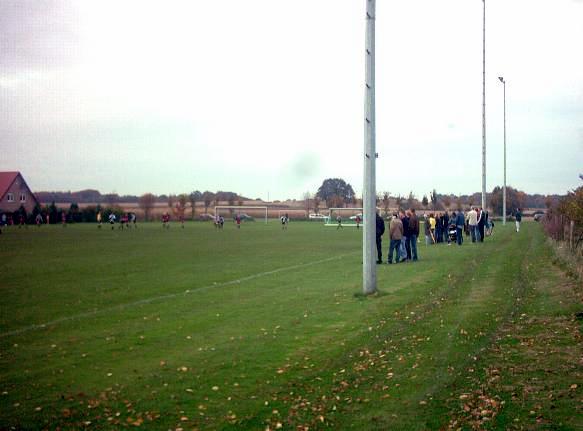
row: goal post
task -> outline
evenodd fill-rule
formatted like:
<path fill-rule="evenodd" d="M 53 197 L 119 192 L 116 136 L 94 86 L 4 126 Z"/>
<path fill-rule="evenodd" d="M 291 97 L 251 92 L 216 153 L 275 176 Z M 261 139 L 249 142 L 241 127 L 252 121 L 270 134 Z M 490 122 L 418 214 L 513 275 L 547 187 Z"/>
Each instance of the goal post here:
<path fill-rule="evenodd" d="M 215 219 L 220 216 L 221 210 L 231 210 L 235 214 L 240 214 L 244 212 L 243 210 L 252 210 L 256 213 L 260 211 L 263 215 L 265 223 L 268 223 L 268 206 L 215 206 L 214 215 L 215 213 Z"/>
<path fill-rule="evenodd" d="M 325 221 L 324 226 L 338 226 L 337 217 L 341 216 L 342 226 L 357 226 L 356 219 L 357 216 L 360 216 L 360 225 L 362 225 L 364 220 L 363 213 L 363 208 L 329 208 L 329 213 Z M 380 211 L 380 208 L 376 209 Z"/>

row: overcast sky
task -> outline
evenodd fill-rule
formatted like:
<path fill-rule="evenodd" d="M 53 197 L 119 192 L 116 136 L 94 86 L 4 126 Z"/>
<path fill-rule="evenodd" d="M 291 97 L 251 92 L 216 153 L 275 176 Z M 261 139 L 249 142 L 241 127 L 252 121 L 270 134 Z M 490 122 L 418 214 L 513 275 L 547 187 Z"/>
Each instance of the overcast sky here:
<path fill-rule="evenodd" d="M 340 177 L 352 184 L 359 196 L 362 189 L 363 149 L 365 0 L 293 0 L 84 1 L 0 0 L 0 170 L 21 170 L 33 190 L 75 190 L 91 188 L 123 194 L 188 192 L 194 190 L 229 190 L 254 198 L 300 198 L 306 190 L 314 193 L 325 177 Z M 466 193 L 481 191 L 482 97 L 482 2 L 478 0 L 377 0 L 377 191 L 406 194 L 411 190 L 420 197 L 434 188 L 439 192 Z M 581 184 L 577 175 L 583 171 L 583 0 L 488 0 L 486 18 L 487 190 L 503 183 L 503 91 L 498 75 L 507 79 L 508 183 L 530 193 L 563 193 Z"/>

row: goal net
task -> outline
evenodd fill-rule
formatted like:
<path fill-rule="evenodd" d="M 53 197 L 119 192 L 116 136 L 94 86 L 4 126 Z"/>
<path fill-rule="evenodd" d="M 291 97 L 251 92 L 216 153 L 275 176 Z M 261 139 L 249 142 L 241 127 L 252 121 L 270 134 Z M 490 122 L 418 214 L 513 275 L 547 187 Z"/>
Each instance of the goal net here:
<path fill-rule="evenodd" d="M 343 227 L 344 226 L 357 226 L 357 217 L 360 218 L 360 225 L 362 225 L 364 220 L 363 213 L 363 208 L 329 208 L 329 214 L 325 221 L 325 226 L 338 226 L 338 218 L 339 216 Z M 377 210 L 381 210 L 378 207 Z"/>
<path fill-rule="evenodd" d="M 219 216 L 223 216 L 226 219 L 233 218 L 238 215 L 242 217 L 243 222 L 247 218 L 252 218 L 263 219 L 266 224 L 268 221 L 268 207 L 264 206 L 215 206 L 215 213 L 214 211 L 215 221 Z"/>

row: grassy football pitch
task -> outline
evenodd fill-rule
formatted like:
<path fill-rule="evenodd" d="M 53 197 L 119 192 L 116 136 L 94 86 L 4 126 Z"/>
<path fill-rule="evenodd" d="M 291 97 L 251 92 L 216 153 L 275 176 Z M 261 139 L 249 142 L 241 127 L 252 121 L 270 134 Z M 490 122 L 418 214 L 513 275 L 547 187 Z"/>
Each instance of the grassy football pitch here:
<path fill-rule="evenodd" d="M 48 226 L 7 229 L 0 237 L 0 429 L 134 429 L 365 429 L 516 428 L 575 429 L 583 427 L 582 403 L 581 326 L 572 316 L 581 298 L 580 286 L 553 264 L 553 256 L 537 223 L 524 223 L 520 235 L 498 223 L 494 236 L 482 244 L 419 246 L 420 262 L 378 266 L 379 295 L 362 297 L 361 232 L 353 228 L 327 228 L 318 223 L 291 223 L 285 232 L 276 221 L 247 223 L 239 230 L 229 223 L 219 232 L 209 223 L 189 223 L 163 230 L 160 224 L 140 224 L 137 230 L 97 229 L 95 225 Z M 384 239 L 384 260 L 389 245 Z"/>

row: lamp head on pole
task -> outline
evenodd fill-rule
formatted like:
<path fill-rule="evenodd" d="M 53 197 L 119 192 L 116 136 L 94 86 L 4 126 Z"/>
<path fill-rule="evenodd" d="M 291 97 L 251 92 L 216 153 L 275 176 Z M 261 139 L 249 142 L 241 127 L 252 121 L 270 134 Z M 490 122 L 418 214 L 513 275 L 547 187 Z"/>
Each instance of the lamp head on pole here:
<path fill-rule="evenodd" d="M 500 81 L 501 82 L 504 84 L 505 82 L 503 77 L 498 77 L 498 78 Z"/>

